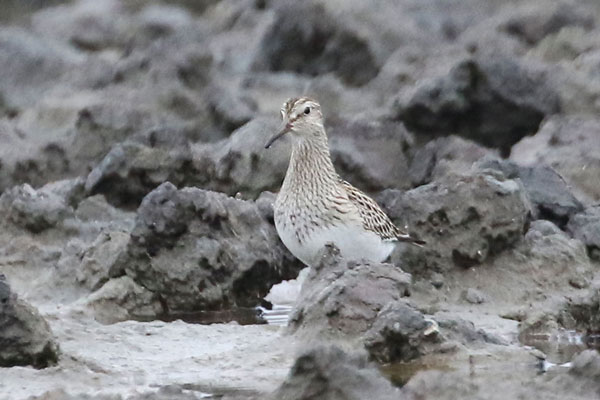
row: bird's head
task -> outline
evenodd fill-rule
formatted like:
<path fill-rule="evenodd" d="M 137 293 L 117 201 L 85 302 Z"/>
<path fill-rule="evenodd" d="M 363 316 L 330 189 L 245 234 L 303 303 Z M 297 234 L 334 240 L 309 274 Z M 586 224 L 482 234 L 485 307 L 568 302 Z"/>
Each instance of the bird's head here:
<path fill-rule="evenodd" d="M 281 128 L 278 133 L 269 139 L 264 148 L 269 148 L 276 140 L 287 134 L 290 134 L 299 139 L 315 140 L 314 139 L 326 138 L 323 117 L 319 103 L 311 98 L 306 97 L 292 98 L 286 101 L 281 108 L 282 124 Z"/>

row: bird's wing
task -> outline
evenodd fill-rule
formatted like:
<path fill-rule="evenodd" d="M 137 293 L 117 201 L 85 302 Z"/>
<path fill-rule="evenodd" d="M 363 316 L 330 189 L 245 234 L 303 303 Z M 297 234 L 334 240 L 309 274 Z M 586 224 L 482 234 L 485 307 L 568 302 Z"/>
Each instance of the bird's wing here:
<path fill-rule="evenodd" d="M 346 191 L 350 201 L 355 204 L 359 211 L 365 229 L 372 231 L 379 235 L 384 240 L 396 240 L 414 242 L 408 233 L 401 230 L 395 225 L 383 211 L 376 202 L 346 181 L 341 180 L 341 184 Z"/>
<path fill-rule="evenodd" d="M 346 181 L 341 180 L 340 182 L 347 194 L 350 201 L 357 207 L 365 229 L 372 231 L 379 235 L 384 240 L 395 240 L 412 243 L 417 246 L 422 247 L 426 242 L 413 238 L 406 232 L 398 228 L 385 213 L 376 202 Z"/>

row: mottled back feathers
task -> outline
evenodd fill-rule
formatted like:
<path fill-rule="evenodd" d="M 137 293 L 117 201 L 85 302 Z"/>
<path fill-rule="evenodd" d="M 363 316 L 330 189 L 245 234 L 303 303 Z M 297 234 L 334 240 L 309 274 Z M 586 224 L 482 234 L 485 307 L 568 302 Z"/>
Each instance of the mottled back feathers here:
<path fill-rule="evenodd" d="M 415 240 L 407 233 L 399 229 L 389 218 L 383 211 L 376 202 L 346 181 L 340 179 L 340 183 L 348 195 L 349 200 L 357 207 L 365 229 L 376 233 L 384 240 L 395 240 L 412 242 L 422 246 L 423 242 Z"/>

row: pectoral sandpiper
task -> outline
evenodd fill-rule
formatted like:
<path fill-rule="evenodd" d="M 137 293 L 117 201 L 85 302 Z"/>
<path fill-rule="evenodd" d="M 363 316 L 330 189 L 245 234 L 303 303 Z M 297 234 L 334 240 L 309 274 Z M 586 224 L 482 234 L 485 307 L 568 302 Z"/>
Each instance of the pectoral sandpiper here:
<path fill-rule="evenodd" d="M 389 256 L 397 242 L 407 242 L 421 246 L 423 242 L 415 239 L 395 226 L 375 201 L 339 177 L 332 163 L 320 105 L 313 99 L 303 97 L 290 99 L 284 103 L 281 112 L 283 123 L 282 129 L 268 141 L 265 147 L 269 148 L 276 140 L 286 135 L 292 136 L 293 140 L 292 154 L 287 172 L 274 206 L 274 216 L 276 228 L 282 241 L 291 252 L 295 256 L 308 266 L 314 265 L 321 249 L 328 243 L 333 243 L 345 258 L 381 262 Z"/>

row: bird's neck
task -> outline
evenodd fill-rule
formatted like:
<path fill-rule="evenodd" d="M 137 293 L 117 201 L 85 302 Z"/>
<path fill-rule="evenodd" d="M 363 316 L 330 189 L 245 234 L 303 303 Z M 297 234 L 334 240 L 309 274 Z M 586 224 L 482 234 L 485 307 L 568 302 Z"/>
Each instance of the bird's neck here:
<path fill-rule="evenodd" d="M 323 136 L 308 139 L 304 138 L 296 138 L 294 141 L 290 161 L 284 182 L 282 186 L 282 191 L 290 190 L 296 188 L 310 188 L 321 187 L 325 188 L 338 184 L 339 178 L 332 163 L 327 138 L 324 133 Z"/>

